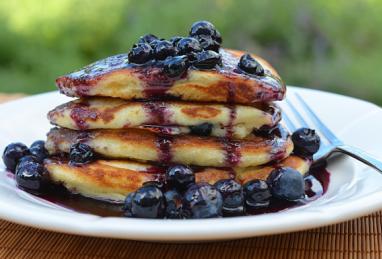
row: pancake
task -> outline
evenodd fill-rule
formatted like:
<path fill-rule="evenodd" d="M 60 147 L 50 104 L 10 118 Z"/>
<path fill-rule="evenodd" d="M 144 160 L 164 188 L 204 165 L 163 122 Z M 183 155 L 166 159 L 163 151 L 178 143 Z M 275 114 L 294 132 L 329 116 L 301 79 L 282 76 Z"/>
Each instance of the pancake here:
<path fill-rule="evenodd" d="M 49 173 L 50 179 L 54 182 L 62 185 L 72 192 L 80 194 L 87 197 L 119 203 L 123 202 L 128 193 L 133 192 L 143 185 L 143 183 L 150 181 L 162 181 L 165 168 L 157 167 L 151 165 L 125 160 L 121 161 L 115 160 L 98 160 L 88 164 L 80 166 L 74 166 L 59 160 L 49 159 L 44 162 L 45 167 Z M 234 178 L 242 184 L 253 179 L 261 179 L 265 180 L 270 173 L 275 167 L 284 166 L 289 166 L 298 170 L 301 174 L 305 174 L 309 169 L 311 161 L 294 156 L 290 156 L 278 164 L 271 166 L 265 166 L 235 169 L 224 168 L 220 169 L 214 168 L 200 168 L 196 169 L 196 182 L 206 182 L 213 184 L 219 180 Z M 234 172 L 236 171 L 236 178 Z"/>
<path fill-rule="evenodd" d="M 233 50 L 221 49 L 222 61 L 222 66 L 212 70 L 199 70 L 190 68 L 187 72 L 176 78 L 168 77 L 163 71 L 161 67 L 155 66 L 129 64 L 127 54 L 121 54 L 109 57 L 91 64 L 79 70 L 60 77 L 56 80 L 56 84 L 62 93 L 68 96 L 75 97 L 97 96 L 112 97 L 117 97 L 129 100 L 133 99 L 174 98 L 185 101 L 216 102 L 250 104 L 261 102 L 269 102 L 284 99 L 286 88 L 280 77 L 272 66 L 260 57 L 253 55 L 263 67 L 265 71 L 264 76 L 256 76 L 243 73 L 237 67 L 240 58 L 245 52 Z"/>
<path fill-rule="evenodd" d="M 250 134 L 253 130 L 263 127 L 271 128 L 277 124 L 281 119 L 280 110 L 276 105 L 270 104 L 258 104 L 254 106 L 211 104 L 206 104 L 182 102 L 163 102 L 159 101 L 151 102 L 132 102 L 115 98 L 86 98 L 72 101 L 59 106 L 49 112 L 48 117 L 51 123 L 55 125 L 75 130 L 96 129 L 112 129 L 133 128 L 153 126 L 178 126 L 182 132 L 189 133 L 186 128 L 190 126 L 196 126 L 205 123 L 209 123 L 213 125 L 212 131 L 211 135 L 222 137 L 228 135 L 227 128 L 232 132 L 234 138 L 243 138 Z"/>
<path fill-rule="evenodd" d="M 284 159 L 290 154 L 293 149 L 293 144 L 288 133 L 284 129 L 280 127 L 279 134 L 273 134 L 266 137 L 262 137 L 253 135 L 241 140 L 231 140 L 222 138 L 210 137 L 203 137 L 188 135 L 167 136 L 140 129 L 110 130 L 105 130 L 77 131 L 61 128 L 54 128 L 49 132 L 45 146 L 51 155 L 63 153 L 68 153 L 71 145 L 78 142 L 84 143 L 90 146 L 96 153 L 105 158 L 122 159 L 130 159 L 146 161 L 152 161 L 166 164 L 173 163 L 177 163 L 201 166 L 211 166 L 218 167 L 233 166 L 244 167 L 261 165 L 271 161 Z"/>

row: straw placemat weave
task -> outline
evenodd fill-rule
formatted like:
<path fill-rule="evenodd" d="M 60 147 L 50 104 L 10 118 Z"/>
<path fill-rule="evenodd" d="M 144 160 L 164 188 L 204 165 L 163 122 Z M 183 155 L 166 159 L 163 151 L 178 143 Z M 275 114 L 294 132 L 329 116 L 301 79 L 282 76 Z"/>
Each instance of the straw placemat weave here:
<path fill-rule="evenodd" d="M 295 259 L 302 258 L 382 258 L 381 245 L 382 245 L 381 230 L 382 213 L 378 212 L 372 215 L 344 223 L 302 232 L 224 242 L 193 244 L 165 244 L 151 243 L 123 240 L 87 237 L 63 234 L 40 230 L 11 223 L 0 221 L 0 258 L 18 258 L 22 257 L 33 258 L 70 258 L 74 257 L 101 258 L 186 258 L 194 259 L 199 258 L 291 258 Z"/>
<path fill-rule="evenodd" d="M 20 93 L 14 94 L 1 94 L 0 92 L 0 103 L 2 103 L 13 100 L 20 98 L 26 95 L 23 94 L 18 94 Z"/>
<path fill-rule="evenodd" d="M 340 224 L 306 231 L 286 234 L 224 242 L 193 244 L 169 244 L 147 243 L 134 241 L 85 237 L 51 232 L 32 228 L 0 220 L 0 258 L 182 258 L 220 258 L 291 258 L 295 259 L 326 258 L 382 258 L 382 212 L 378 212 L 371 215 Z M 0 102 L 3 100 L 0 95 Z"/>

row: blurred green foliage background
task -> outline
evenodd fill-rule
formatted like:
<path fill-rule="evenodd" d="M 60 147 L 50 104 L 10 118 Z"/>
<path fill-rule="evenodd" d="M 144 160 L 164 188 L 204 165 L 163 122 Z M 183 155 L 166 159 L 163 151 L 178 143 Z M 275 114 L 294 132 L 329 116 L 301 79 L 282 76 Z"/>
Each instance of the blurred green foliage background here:
<path fill-rule="evenodd" d="M 222 34 L 225 47 L 243 49 L 257 53 L 270 61 L 289 85 L 299 85 L 342 93 L 366 99 L 382 105 L 382 0 L 376 0 L 312 0 L 308 1 L 226 0 L 151 1 L 135 0 L 15 0 L 11 1 L 0 1 L 0 92 L 15 92 L 36 93 L 55 89 L 54 80 L 57 76 L 76 69 L 98 59 L 117 53 L 127 52 L 140 35 L 151 32 L 161 37 L 168 38 L 174 35 L 186 35 L 193 21 L 204 19 L 212 21 Z"/>

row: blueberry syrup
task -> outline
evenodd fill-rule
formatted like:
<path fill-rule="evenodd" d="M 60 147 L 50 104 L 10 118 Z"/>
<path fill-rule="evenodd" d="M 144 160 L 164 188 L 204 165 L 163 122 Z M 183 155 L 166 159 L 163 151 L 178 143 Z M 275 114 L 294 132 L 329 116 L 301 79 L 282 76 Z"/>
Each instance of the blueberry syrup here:
<path fill-rule="evenodd" d="M 230 110 L 229 119 L 226 129 L 227 127 L 225 139 L 232 139 L 233 137 L 233 125 L 235 121 L 237 114 L 236 110 L 236 106 L 234 105 L 235 97 L 235 92 L 234 85 L 230 83 L 227 84 L 228 97 L 228 101 L 229 105 L 226 107 Z"/>
<path fill-rule="evenodd" d="M 70 115 L 71 118 L 79 130 L 85 130 L 89 128 L 87 121 L 95 121 L 99 119 L 106 123 L 107 123 L 114 119 L 114 115 L 123 107 L 123 105 L 115 106 L 117 107 L 106 108 L 100 112 L 97 108 L 92 108 L 87 100 L 82 100 L 77 103 L 72 103 L 70 107 L 71 108 Z M 48 117 L 54 116 L 54 113 L 57 112 L 59 113 L 63 111 L 60 109 L 65 109 L 67 104 L 62 105 L 56 108 L 56 109 L 49 113 Z"/>
<path fill-rule="evenodd" d="M 157 166 L 153 166 L 151 167 L 146 169 L 145 172 L 148 173 L 153 174 L 164 175 L 166 173 L 166 169 L 165 167 Z"/>
<path fill-rule="evenodd" d="M 171 136 L 162 135 L 158 135 L 157 138 L 156 142 L 156 146 L 158 151 L 158 156 L 159 162 L 164 164 L 168 164 L 171 162 L 172 158 L 171 150 L 172 140 Z"/>
<path fill-rule="evenodd" d="M 227 167 L 230 167 L 238 165 L 241 159 L 240 143 L 233 140 L 233 125 L 236 118 L 236 110 L 234 105 L 229 105 L 230 112 L 229 117 L 229 121 L 227 125 L 227 132 L 225 137 L 220 139 L 225 153 L 225 163 Z M 157 128 L 161 131 L 157 138 L 156 142 L 156 146 L 158 150 L 159 156 L 159 161 L 165 164 L 170 163 L 172 158 L 171 149 L 171 144 L 172 140 L 168 133 L 168 128 L 162 128 L 163 130 L 162 132 L 160 128 Z M 161 102 L 147 102 L 143 104 L 145 108 L 150 115 L 151 119 L 150 123 L 162 125 L 168 123 L 168 114 L 165 103 Z"/>
<path fill-rule="evenodd" d="M 71 111 L 70 116 L 76 125 L 78 129 L 82 130 L 86 130 L 88 127 L 86 120 L 96 120 L 98 117 L 98 112 L 87 109 L 89 108 L 83 107 L 84 103 L 83 105 L 74 105 L 73 109 Z"/>
<path fill-rule="evenodd" d="M 227 91 L 228 101 L 229 105 L 227 107 L 230 111 L 228 124 L 226 126 L 226 133 L 224 138 L 221 138 L 221 140 L 225 154 L 225 165 L 229 167 L 238 165 L 241 159 L 240 143 L 233 140 L 234 128 L 233 130 L 235 120 L 237 115 L 236 106 L 233 104 L 235 100 L 235 89 L 233 84 L 229 83 L 227 85 Z"/>
<path fill-rule="evenodd" d="M 123 217 L 123 204 L 118 204 L 101 201 L 85 197 L 77 194 L 73 194 L 68 191 L 63 187 L 59 185 L 52 185 L 50 189 L 43 195 L 38 196 L 38 197 L 55 204 L 74 211 L 84 213 L 92 214 L 104 217 Z"/>
<path fill-rule="evenodd" d="M 168 123 L 168 114 L 166 104 L 163 102 L 144 102 L 144 109 L 146 110 L 150 117 L 150 124 L 153 124 L 164 125 Z"/>
<path fill-rule="evenodd" d="M 227 128 L 226 132 L 226 136 L 224 136 L 228 139 L 232 139 L 233 137 L 234 130 L 233 129 L 234 123 L 237 115 L 236 108 L 234 105 L 230 105 L 229 107 L 228 105 L 229 111 L 230 109 L 229 119 L 228 123 L 226 127 Z"/>
<path fill-rule="evenodd" d="M 154 100 L 161 99 L 161 100 L 166 99 L 174 99 L 166 93 L 171 86 L 178 80 L 183 79 L 187 76 L 187 72 L 184 73 L 177 77 L 170 77 L 166 75 L 160 67 L 147 66 L 145 67 L 140 67 L 136 69 L 134 73 L 139 77 L 139 79 L 145 82 L 144 93 L 146 99 Z M 157 65 L 161 66 L 160 61 Z"/>
<path fill-rule="evenodd" d="M 97 61 L 81 69 L 71 73 L 69 75 L 60 77 L 56 80 L 56 84 L 59 88 L 61 93 L 66 94 L 73 96 L 73 92 L 80 97 L 84 96 L 88 96 L 90 88 L 94 85 L 101 79 L 104 74 L 117 70 L 122 69 L 127 67 L 127 54 L 120 54 L 112 56 L 105 59 Z M 75 86 L 75 88 L 72 87 Z"/>
<path fill-rule="evenodd" d="M 238 165 L 241 159 L 241 156 L 240 143 L 235 141 L 224 138 L 222 139 L 225 155 L 225 165 L 229 167 Z"/>
<path fill-rule="evenodd" d="M 326 193 L 327 190 L 329 185 L 330 179 L 330 174 L 326 169 L 326 162 L 325 164 L 317 167 L 312 167 L 308 176 L 312 176 L 311 177 L 316 179 L 316 181 L 311 181 L 310 180 L 311 184 L 308 183 L 307 189 L 309 190 L 309 197 L 313 197 L 322 195 L 322 194 Z M 321 189 L 318 185 L 318 183 L 321 183 Z"/>

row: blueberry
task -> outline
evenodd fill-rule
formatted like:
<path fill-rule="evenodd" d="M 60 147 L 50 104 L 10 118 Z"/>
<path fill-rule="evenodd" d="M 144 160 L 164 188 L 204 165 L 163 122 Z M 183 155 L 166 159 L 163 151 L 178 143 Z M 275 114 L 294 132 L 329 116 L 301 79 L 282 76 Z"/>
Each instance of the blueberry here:
<path fill-rule="evenodd" d="M 220 54 L 210 50 L 206 50 L 208 51 L 203 51 L 196 54 L 196 60 L 193 65 L 194 65 L 194 67 L 201 69 L 211 69 L 217 67 L 215 66 L 221 63 L 221 58 Z"/>
<path fill-rule="evenodd" d="M 188 54 L 187 53 L 187 57 L 190 64 L 192 64 L 195 60 L 196 62 L 197 56 L 197 52 L 192 52 Z"/>
<path fill-rule="evenodd" d="M 206 183 L 198 183 L 191 186 L 185 193 L 183 199 L 183 208 L 186 215 L 191 218 L 206 218 L 221 217 L 222 215 L 223 199 L 221 193 L 213 186 Z"/>
<path fill-rule="evenodd" d="M 149 43 L 150 46 L 153 50 L 154 52 L 154 50 L 157 45 L 157 44 L 161 42 L 161 40 L 157 39 L 154 40 Z"/>
<path fill-rule="evenodd" d="M 239 63 L 238 65 L 240 69 L 247 73 L 252 74 L 259 76 L 263 76 L 264 74 L 264 70 L 261 64 L 256 61 L 250 54 L 244 54 L 240 59 Z"/>
<path fill-rule="evenodd" d="M 164 193 L 165 201 L 166 205 L 165 216 L 168 218 L 174 219 L 178 219 L 183 218 L 182 199 L 182 195 L 181 197 L 180 193 L 175 190 L 168 190 L 168 191 Z"/>
<path fill-rule="evenodd" d="M 41 140 L 37 140 L 39 141 L 36 141 L 31 145 L 29 149 L 30 153 L 38 159 L 38 161 L 42 162 L 44 159 L 48 157 L 48 152 L 45 148 L 45 142 Z"/>
<path fill-rule="evenodd" d="M 197 35 L 199 36 L 195 36 L 195 37 L 199 42 L 202 48 L 202 49 L 207 50 L 213 50 L 211 51 L 219 52 L 220 46 L 219 42 L 218 42 L 210 36 L 206 35 Z"/>
<path fill-rule="evenodd" d="M 213 125 L 210 123 L 206 123 L 208 122 L 194 126 L 190 126 L 190 133 L 194 135 L 204 136 L 208 136 L 211 135 L 212 129 L 213 129 Z"/>
<path fill-rule="evenodd" d="M 138 41 L 138 43 L 151 43 L 153 41 L 158 39 L 158 37 L 152 34 L 147 34 L 145 35 L 140 37 Z"/>
<path fill-rule="evenodd" d="M 90 146 L 87 145 L 83 143 L 74 143 L 70 148 L 70 152 L 69 156 L 70 158 L 70 162 L 75 165 L 84 164 L 91 162 L 94 158 L 95 156 Z"/>
<path fill-rule="evenodd" d="M 240 215 L 244 214 L 244 200 L 243 189 L 241 185 L 239 183 L 232 179 L 222 179 L 224 180 L 220 180 L 214 184 L 215 188 L 220 192 L 223 198 L 223 212 L 224 216 L 227 216 Z"/>
<path fill-rule="evenodd" d="M 295 201 L 300 199 L 304 197 L 305 191 L 304 192 L 305 187 L 305 183 L 302 175 L 296 170 L 289 167 L 280 168 L 274 169 L 268 177 L 267 182 L 270 188 L 271 192 L 273 196 L 280 199 L 284 199 L 290 201 Z"/>
<path fill-rule="evenodd" d="M 215 35 L 214 39 L 220 44 L 222 44 L 222 38 L 220 33 L 217 29 Z"/>
<path fill-rule="evenodd" d="M 12 172 L 15 172 L 15 169 L 18 162 L 20 158 L 21 158 L 29 153 L 28 147 L 25 145 L 21 143 L 11 143 L 4 150 L 2 158 L 6 168 Z"/>
<path fill-rule="evenodd" d="M 294 153 L 298 155 L 307 156 L 311 156 L 316 153 L 319 149 L 320 145 L 320 137 L 316 134 L 315 130 L 307 128 L 301 128 L 297 130 L 292 134 L 292 139 L 294 146 Z"/>
<path fill-rule="evenodd" d="M 38 163 L 35 157 L 31 156 L 27 156 L 20 160 L 20 162 L 17 166 L 16 173 L 16 182 L 19 187 L 27 191 L 38 192 L 43 191 L 46 186 L 47 179 L 47 175 L 45 170 L 42 164 Z"/>
<path fill-rule="evenodd" d="M 215 26 L 210 22 L 206 21 L 199 21 L 192 24 L 191 29 L 189 33 L 189 35 L 195 37 L 193 36 L 205 35 L 210 36 L 214 39 L 218 40 L 219 43 L 221 43 L 221 37 L 220 33 L 216 30 Z"/>
<path fill-rule="evenodd" d="M 142 218 L 163 218 L 164 214 L 164 206 L 165 206 L 163 193 L 160 189 L 153 185 L 148 185 L 140 188 L 136 191 L 132 198 L 132 202 L 131 211 L 133 217 Z"/>
<path fill-rule="evenodd" d="M 257 179 L 255 179 L 245 183 L 243 187 L 245 199 L 246 206 L 250 208 L 261 208 L 268 207 L 270 203 L 271 193 L 268 185 L 265 181 Z"/>
<path fill-rule="evenodd" d="M 183 191 L 187 189 L 189 185 L 195 183 L 195 175 L 191 168 L 187 166 L 183 165 L 176 165 L 168 168 L 166 172 L 166 181 L 169 185 L 170 186 L 175 188 L 180 191 Z"/>
<path fill-rule="evenodd" d="M 174 46 L 176 47 L 178 42 L 184 37 L 177 36 L 173 36 L 175 37 L 170 38 L 170 40 L 169 40 L 173 45 Z"/>
<path fill-rule="evenodd" d="M 163 190 L 165 186 L 164 187 L 164 182 L 160 181 L 155 181 L 155 180 L 153 181 L 148 181 L 143 183 L 143 186 L 153 185 L 155 186 L 163 191 Z"/>
<path fill-rule="evenodd" d="M 179 53 L 179 54 L 184 55 L 186 55 L 197 52 L 200 52 L 202 49 L 198 40 L 194 38 L 188 37 L 184 38 L 182 38 L 182 39 L 178 41 L 177 46 Z"/>
<path fill-rule="evenodd" d="M 170 77 L 175 77 L 179 76 L 185 72 L 188 68 L 188 63 L 187 56 L 177 56 L 173 57 L 170 57 L 166 58 L 163 64 L 163 71 Z"/>
<path fill-rule="evenodd" d="M 151 46 L 147 43 L 140 43 L 133 47 L 128 54 L 128 59 L 130 64 L 131 63 L 142 64 L 147 62 L 152 59 L 153 55 L 152 54 L 152 50 Z"/>
<path fill-rule="evenodd" d="M 123 208 L 124 212 L 124 215 L 127 217 L 132 217 L 132 203 L 133 197 L 135 194 L 135 192 L 132 192 L 128 194 L 125 199 Z"/>
<path fill-rule="evenodd" d="M 40 161 L 35 156 L 31 155 L 27 155 L 19 159 L 19 161 L 16 167 L 16 172 L 17 170 L 20 166 L 23 166 L 28 163 L 40 163 Z"/>
<path fill-rule="evenodd" d="M 160 41 L 156 43 L 154 50 L 154 55 L 157 60 L 163 60 L 168 57 L 171 56 L 175 56 L 177 52 L 176 48 L 174 47 L 170 41 L 163 40 L 165 41 Z"/>

